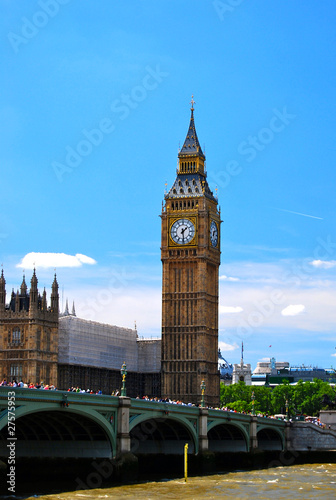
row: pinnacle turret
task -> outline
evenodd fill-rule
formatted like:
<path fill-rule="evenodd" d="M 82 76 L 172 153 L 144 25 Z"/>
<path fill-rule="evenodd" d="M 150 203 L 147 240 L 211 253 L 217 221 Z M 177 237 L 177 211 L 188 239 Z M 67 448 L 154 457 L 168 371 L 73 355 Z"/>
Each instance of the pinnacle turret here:
<path fill-rule="evenodd" d="M 46 290 L 44 286 L 44 289 L 42 297 L 42 310 L 46 311 L 47 309 L 47 299 Z"/>
<path fill-rule="evenodd" d="M 59 299 L 58 288 L 58 284 L 56 276 L 56 274 L 55 272 L 54 279 L 54 280 L 52 284 L 51 303 L 51 311 L 56 312 L 58 313 L 59 309 Z"/>
<path fill-rule="evenodd" d="M 52 284 L 52 292 L 54 292 L 58 294 L 58 284 L 56 274 L 55 272 L 54 276 L 54 280 Z"/>
<path fill-rule="evenodd" d="M 5 309 L 6 299 L 6 288 L 5 290 L 6 281 L 5 281 L 3 269 L 1 270 L 0 283 L 0 310 L 4 310 Z"/>
<path fill-rule="evenodd" d="M 25 274 L 23 274 L 23 278 L 20 289 L 21 296 L 25 296 L 27 293 L 27 285 L 25 279 Z"/>
<path fill-rule="evenodd" d="M 4 311 L 6 306 L 6 281 L 3 273 L 3 269 L 1 269 L 0 284 L 0 311 Z"/>
<path fill-rule="evenodd" d="M 30 298 L 30 309 L 35 303 L 37 306 L 38 298 L 38 280 L 36 274 L 36 270 L 34 267 L 33 275 L 31 279 Z"/>

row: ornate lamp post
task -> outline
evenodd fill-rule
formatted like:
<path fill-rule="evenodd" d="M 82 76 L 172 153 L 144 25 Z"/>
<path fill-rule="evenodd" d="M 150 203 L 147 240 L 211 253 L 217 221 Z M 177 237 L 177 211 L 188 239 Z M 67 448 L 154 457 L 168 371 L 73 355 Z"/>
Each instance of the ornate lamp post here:
<path fill-rule="evenodd" d="M 289 403 L 288 405 L 288 400 L 287 398 L 285 403 L 286 411 L 286 421 L 288 421 L 288 411 Z"/>
<path fill-rule="evenodd" d="M 124 362 L 121 369 L 122 381 L 121 396 L 125 396 L 126 398 L 126 388 L 125 384 L 127 372 L 126 367 L 126 363 Z"/>
<path fill-rule="evenodd" d="M 253 390 L 251 395 L 252 405 L 252 416 L 255 416 L 255 394 Z"/>
<path fill-rule="evenodd" d="M 206 387 L 205 382 L 203 379 L 200 387 L 201 389 L 202 398 L 201 401 L 201 407 L 204 407 L 205 406 L 204 401 L 204 395 Z"/>

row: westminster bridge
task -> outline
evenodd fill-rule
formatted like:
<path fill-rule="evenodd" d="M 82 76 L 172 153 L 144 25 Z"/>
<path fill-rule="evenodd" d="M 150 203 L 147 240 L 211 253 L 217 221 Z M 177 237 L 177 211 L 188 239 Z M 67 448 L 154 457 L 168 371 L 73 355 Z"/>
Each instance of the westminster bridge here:
<path fill-rule="evenodd" d="M 16 438 L 16 458 L 113 458 L 130 452 L 135 455 L 148 455 L 159 454 L 170 455 L 183 454 L 184 444 L 188 443 L 188 453 L 195 455 L 205 452 L 239 452 L 252 453 L 257 450 L 264 451 L 294 449 L 336 449 L 336 432 L 318 428 L 314 425 L 301 422 L 297 424 L 269 418 L 193 406 L 102 395 L 23 388 L 0 387 L 0 417 L 1 457 L 4 461 L 8 455 L 8 436 L 7 432 L 11 431 L 11 439 Z"/>

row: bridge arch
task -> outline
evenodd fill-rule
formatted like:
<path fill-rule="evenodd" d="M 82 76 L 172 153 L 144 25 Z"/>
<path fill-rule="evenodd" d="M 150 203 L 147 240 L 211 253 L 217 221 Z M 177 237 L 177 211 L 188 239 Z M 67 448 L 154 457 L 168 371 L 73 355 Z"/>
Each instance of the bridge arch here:
<path fill-rule="evenodd" d="M 281 432 L 276 429 L 265 426 L 258 428 L 257 434 L 258 448 L 262 450 L 283 450 L 285 442 L 284 441 L 284 437 Z"/>
<path fill-rule="evenodd" d="M 149 417 L 148 415 L 139 415 L 130 421 L 131 452 L 135 454 L 183 454 L 184 450 L 184 445 L 188 443 L 188 453 L 192 454 L 198 452 L 198 441 L 196 431 L 194 427 L 189 420 L 181 418 L 176 418 L 176 416 L 166 416 L 158 415 Z"/>
<path fill-rule="evenodd" d="M 21 458 L 25 457 L 54 458 L 112 458 L 116 451 L 116 439 L 111 426 L 104 416 L 95 411 L 88 412 L 78 409 L 63 408 L 56 407 L 51 409 L 50 405 L 34 410 L 26 406 L 17 407 L 15 426 L 15 434 L 20 445 L 16 449 L 16 457 Z M 7 418 L 2 418 L 0 422 L 1 456 L 6 448 L 7 430 Z"/>
<path fill-rule="evenodd" d="M 249 449 L 249 437 L 248 433 L 243 425 L 223 422 L 219 423 L 215 422 L 209 425 L 207 434 L 208 436 L 208 445 L 209 451 L 220 452 L 228 451 L 233 452 L 247 452 Z"/>

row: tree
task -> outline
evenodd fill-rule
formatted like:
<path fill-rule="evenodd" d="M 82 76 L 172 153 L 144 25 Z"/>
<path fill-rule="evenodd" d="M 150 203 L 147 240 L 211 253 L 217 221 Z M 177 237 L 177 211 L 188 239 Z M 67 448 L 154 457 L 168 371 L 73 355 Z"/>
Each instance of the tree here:
<path fill-rule="evenodd" d="M 265 414 L 286 414 L 286 401 L 288 406 L 288 415 L 293 417 L 296 413 L 300 413 L 308 415 L 317 416 L 321 409 L 327 409 L 327 404 L 323 403 L 326 395 L 331 401 L 335 401 L 335 392 L 330 384 L 319 379 L 316 379 L 312 382 L 299 380 L 296 385 L 290 385 L 289 381 L 284 378 L 283 383 L 273 388 L 266 386 L 246 386 L 244 382 L 227 386 L 221 383 L 221 394 L 220 392 L 221 405 L 240 412 L 252 411 L 252 392 L 254 392 L 255 412 Z"/>
<path fill-rule="evenodd" d="M 243 412 L 252 411 L 252 392 L 254 392 L 255 402 L 255 412 L 269 413 L 271 409 L 271 392 L 269 388 L 264 386 L 246 386 L 244 382 L 240 382 L 237 384 L 233 384 L 229 386 L 225 386 L 221 383 L 221 396 L 220 394 L 221 405 L 239 411 L 238 408 L 243 408 Z M 239 406 L 234 404 L 239 402 Z"/>
<path fill-rule="evenodd" d="M 271 395 L 272 411 L 273 414 L 286 414 L 287 406 L 288 404 L 288 415 L 292 415 L 294 412 L 294 402 L 293 398 L 294 388 L 289 384 L 288 380 L 284 379 L 282 384 L 279 385 L 274 388 Z"/>

